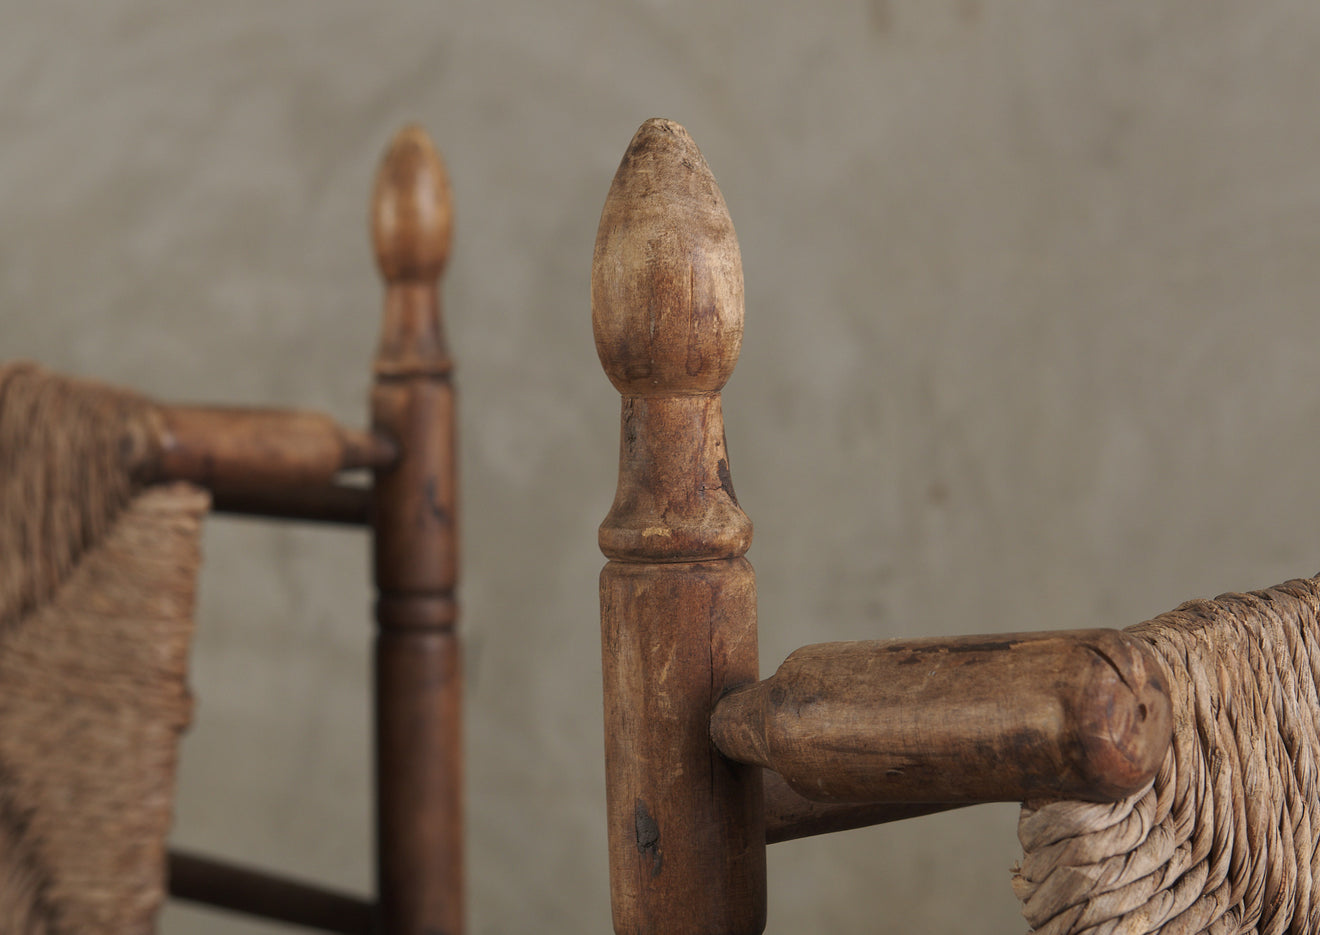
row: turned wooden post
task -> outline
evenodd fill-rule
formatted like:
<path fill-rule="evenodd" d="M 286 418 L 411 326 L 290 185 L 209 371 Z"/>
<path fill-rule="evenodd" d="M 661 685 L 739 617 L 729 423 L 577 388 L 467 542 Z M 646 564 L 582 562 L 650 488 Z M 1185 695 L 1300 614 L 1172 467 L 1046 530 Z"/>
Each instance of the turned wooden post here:
<path fill-rule="evenodd" d="M 754 572 L 744 556 L 753 532 L 734 495 L 725 444 L 719 391 L 732 372 L 740 347 L 743 322 L 743 283 L 738 243 L 722 196 L 698 148 L 681 125 L 653 119 L 639 128 L 621 162 L 601 214 L 592 269 L 592 311 L 596 348 L 607 375 L 623 397 L 619 477 L 616 499 L 600 529 L 599 544 L 609 560 L 600 579 L 605 709 L 608 830 L 614 928 L 620 935 L 741 935 L 761 932 L 765 923 L 765 841 L 760 769 L 734 763 L 716 752 L 709 737 L 709 715 L 721 693 L 758 677 Z"/>
<path fill-rule="evenodd" d="M 372 231 L 376 258 L 386 285 L 384 319 L 371 400 L 373 429 L 398 445 L 398 463 L 376 472 L 374 502 L 376 604 L 376 720 L 377 846 L 380 931 L 389 935 L 459 935 L 464 928 L 461 721 L 461 674 L 454 594 L 457 571 L 456 483 L 454 449 L 454 395 L 450 380 L 451 362 L 441 326 L 438 280 L 448 255 L 452 222 L 447 174 L 433 145 L 421 128 L 407 127 L 395 137 L 380 167 L 372 203 Z"/>

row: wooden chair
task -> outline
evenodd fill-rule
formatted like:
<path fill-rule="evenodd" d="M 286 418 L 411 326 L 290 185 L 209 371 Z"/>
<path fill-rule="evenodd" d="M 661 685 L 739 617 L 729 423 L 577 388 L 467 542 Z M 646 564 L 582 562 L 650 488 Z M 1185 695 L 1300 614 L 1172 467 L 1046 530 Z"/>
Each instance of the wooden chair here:
<path fill-rule="evenodd" d="M 145 404 L 149 438 L 129 452 L 128 472 L 142 485 L 187 482 L 207 489 L 216 511 L 366 528 L 372 536 L 377 590 L 375 655 L 376 899 L 355 897 L 191 855 L 172 853 L 168 864 L 169 890 L 174 896 L 269 918 L 342 933 L 460 933 L 463 928 L 463 843 L 460 724 L 462 684 L 455 598 L 457 540 L 452 366 L 441 323 L 439 281 L 450 250 L 451 210 L 448 178 L 436 149 L 421 129 L 411 126 L 397 133 L 379 169 L 372 204 L 372 238 L 385 289 L 383 326 L 374 365 L 370 429 L 350 429 L 319 413 L 292 410 Z M 17 922 L 0 917 L 5 931 Z"/>
<path fill-rule="evenodd" d="M 699 150 L 681 125 L 654 119 L 636 131 L 602 209 L 592 270 L 592 315 L 597 352 L 622 401 L 618 488 L 598 538 L 608 562 L 600 578 L 610 873 L 614 926 L 620 934 L 758 933 L 766 924 L 766 845 L 978 802 L 1025 801 L 1020 836 L 1029 853 L 1015 880 L 1031 923 L 1048 932 L 1250 931 L 1320 930 L 1309 877 L 1320 835 L 1316 673 L 1320 671 L 1320 579 L 1190 605 L 1138 628 L 815 645 L 796 650 L 769 679 L 758 679 L 755 575 L 744 557 L 753 531 L 734 494 L 719 395 L 737 360 L 744 327 L 740 250 L 724 200 Z"/>
<path fill-rule="evenodd" d="M 758 678 L 755 576 L 746 558 L 752 527 L 734 495 L 719 395 L 737 360 L 743 328 L 741 260 L 728 210 L 704 159 L 682 126 L 655 119 L 641 126 L 624 156 L 602 211 L 592 273 L 593 328 L 601 363 L 623 398 L 618 489 L 599 536 L 607 563 L 600 581 L 606 740 L 607 818 L 614 928 L 620 933 L 757 933 L 766 926 L 766 845 L 983 801 L 1026 801 L 1023 839 L 1050 851 L 1091 807 L 1116 824 L 1161 821 L 1201 829 L 1187 848 L 1166 834 L 1174 866 L 1205 866 L 1206 892 L 1169 896 L 1157 920 L 1194 918 L 1197 931 L 1226 931 L 1258 910 L 1219 912 L 1236 899 L 1298 909 L 1313 931 L 1320 918 L 1309 902 L 1310 878 L 1274 873 L 1230 841 L 1232 824 L 1172 806 L 1171 775 L 1204 754 L 1219 788 L 1225 769 L 1172 725 L 1209 737 L 1242 695 L 1254 698 L 1257 715 L 1290 692 L 1316 700 L 1315 684 L 1301 677 L 1308 651 L 1266 626 L 1227 646 L 1246 672 L 1229 679 L 1223 657 L 1187 648 L 1187 676 L 1147 631 L 1098 630 L 815 645 L 796 651 L 767 680 Z M 152 438 L 123 452 L 141 483 L 188 482 L 209 490 L 215 509 L 250 515 L 368 527 L 375 539 L 376 665 L 377 897 L 367 900 L 181 853 L 169 858 L 170 889 L 176 896 L 334 932 L 455 935 L 463 930 L 461 674 L 454 596 L 457 543 L 451 364 L 441 327 L 439 287 L 451 237 L 448 183 L 436 150 L 419 129 L 407 128 L 394 139 L 377 179 L 372 234 L 387 293 L 368 430 L 354 430 L 309 412 L 152 405 Z M 1149 874 L 1093 897 L 1081 883 L 1095 863 L 1059 861 L 1026 860 L 1018 882 L 1049 931 L 1114 931 L 1127 912 L 1156 919 L 1132 894 L 1146 891 Z M 1316 644 L 1320 583 L 1313 581 L 1182 609 L 1191 633 L 1242 608 L 1311 627 L 1302 643 Z M 1281 772 L 1278 756 L 1302 754 L 1289 794 L 1315 799 L 1313 722 L 1304 744 L 1291 726 L 1260 741 L 1276 758 L 1240 773 Z M 1250 780 L 1223 797 L 1253 848 L 1278 855 L 1263 810 L 1243 800 L 1261 789 Z M 1282 823 L 1298 854 L 1314 856 L 1320 822 L 1300 808 Z M 1154 857 L 1118 849 L 1104 859 L 1145 867 Z M 1240 687 L 1267 669 L 1273 679 L 1254 694 Z M 370 486 L 346 484 L 344 474 L 366 471 Z"/>

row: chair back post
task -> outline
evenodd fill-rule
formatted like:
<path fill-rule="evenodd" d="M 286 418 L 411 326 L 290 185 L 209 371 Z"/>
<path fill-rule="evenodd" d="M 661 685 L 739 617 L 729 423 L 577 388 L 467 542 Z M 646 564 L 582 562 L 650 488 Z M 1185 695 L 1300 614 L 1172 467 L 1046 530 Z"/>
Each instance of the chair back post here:
<path fill-rule="evenodd" d="M 374 254 L 386 286 L 381 341 L 375 361 L 371 406 L 373 429 L 399 446 L 398 462 L 375 473 L 373 516 L 377 630 L 375 660 L 378 931 L 391 935 L 460 935 L 464 925 L 461 722 L 461 671 L 454 595 L 457 573 L 456 477 L 454 447 L 455 416 L 450 357 L 441 325 L 438 281 L 448 256 L 452 224 L 448 175 L 433 144 L 420 128 L 410 126 L 397 133 L 379 169 L 371 209 Z"/>
<path fill-rule="evenodd" d="M 654 119 L 638 129 L 619 167 L 602 212 L 592 265 L 592 313 L 596 347 L 604 369 L 623 397 L 619 479 L 614 505 L 600 528 L 600 547 L 609 560 L 600 579 L 605 709 L 608 833 L 614 928 L 619 934 L 760 933 L 765 925 L 765 849 L 761 770 L 725 759 L 713 747 L 708 726 L 713 705 L 724 692 L 758 677 L 754 572 L 743 556 L 751 542 L 751 524 L 734 497 L 724 437 L 720 390 L 731 374 L 740 348 L 743 323 L 743 283 L 738 242 L 722 196 L 700 152 L 681 125 Z"/>

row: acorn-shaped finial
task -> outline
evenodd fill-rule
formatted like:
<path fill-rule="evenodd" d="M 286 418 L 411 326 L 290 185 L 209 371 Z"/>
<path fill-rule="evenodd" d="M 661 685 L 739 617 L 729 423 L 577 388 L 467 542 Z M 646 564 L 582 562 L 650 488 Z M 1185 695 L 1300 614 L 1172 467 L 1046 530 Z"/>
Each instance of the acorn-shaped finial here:
<path fill-rule="evenodd" d="M 601 550 L 612 560 L 645 563 L 703 561 L 741 557 L 751 541 L 751 524 L 735 498 L 724 437 L 720 390 L 732 373 L 742 343 L 743 287 L 740 253 L 727 207 L 706 162 L 687 131 L 672 121 L 656 119 L 644 123 L 634 136 L 615 175 L 603 209 L 594 252 L 592 275 L 593 326 L 598 354 L 608 376 L 623 396 L 619 481 L 614 502 L 600 529 Z"/>
<path fill-rule="evenodd" d="M 437 149 L 420 125 L 404 126 L 394 137 L 379 167 L 372 199 L 371 214 L 372 238 L 376 259 L 382 275 L 387 282 L 434 280 L 444 269 L 450 249 L 452 216 L 451 194 L 447 172 Z"/>
<path fill-rule="evenodd" d="M 698 147 L 684 128 L 671 120 L 653 119 L 643 124 L 634 136 L 615 175 L 603 209 L 594 250 L 592 274 L 592 313 L 596 347 L 603 367 L 617 389 L 625 396 L 675 396 L 717 393 L 732 373 L 740 349 L 743 325 L 743 279 L 739 246 L 724 199 Z"/>

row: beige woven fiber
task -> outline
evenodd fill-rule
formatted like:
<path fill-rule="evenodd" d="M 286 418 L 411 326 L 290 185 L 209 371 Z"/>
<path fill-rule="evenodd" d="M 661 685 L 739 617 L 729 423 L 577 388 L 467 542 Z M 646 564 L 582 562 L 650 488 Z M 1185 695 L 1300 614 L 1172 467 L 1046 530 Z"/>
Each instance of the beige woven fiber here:
<path fill-rule="evenodd" d="M 58 378 L 27 364 L 0 368 L 0 931 L 12 935 L 152 932 L 165 891 L 165 839 L 170 825 L 178 738 L 189 719 L 190 701 L 185 682 L 199 552 L 200 523 L 209 503 L 205 493 L 182 484 L 136 492 L 130 472 L 151 436 L 152 409 L 140 399 L 107 388 Z"/>
<path fill-rule="evenodd" d="M 1166 666 L 1174 710 L 1174 741 L 1153 783 L 1144 791 L 1113 805 L 1074 802 L 1026 803 L 1018 829 L 1025 854 L 1013 881 L 1032 931 L 1055 935 L 1135 935 L 1139 933 L 1312 933 L 1320 931 L 1320 895 L 1312 888 L 1320 862 L 1320 803 L 1317 798 L 1320 649 L 1320 579 L 1305 579 L 1262 591 L 1191 602 L 1128 631 L 1150 643 Z"/>

